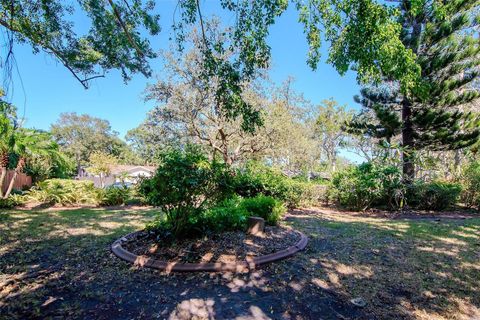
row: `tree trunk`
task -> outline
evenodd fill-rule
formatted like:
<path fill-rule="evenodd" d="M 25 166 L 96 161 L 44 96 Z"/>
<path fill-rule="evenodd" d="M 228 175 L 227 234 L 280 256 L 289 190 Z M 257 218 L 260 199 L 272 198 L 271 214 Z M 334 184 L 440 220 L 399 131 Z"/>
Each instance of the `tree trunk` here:
<path fill-rule="evenodd" d="M 81 162 L 80 157 L 77 153 L 75 156 L 76 165 L 77 169 L 77 175 L 78 177 L 83 176 L 81 165 Z"/>
<path fill-rule="evenodd" d="M 3 191 L 4 185 L 9 163 L 9 155 L 7 151 L 3 150 L 2 151 L 0 155 L 0 166 L 1 170 L 0 177 L 0 198 L 3 198 Z"/>
<path fill-rule="evenodd" d="M 0 198 L 3 198 L 3 191 L 5 179 L 7 172 L 7 167 L 3 167 L 1 168 L 0 179 Z"/>
<path fill-rule="evenodd" d="M 414 148 L 413 129 L 411 120 L 412 114 L 412 109 L 410 104 L 406 98 L 402 105 L 402 119 L 403 123 L 402 134 L 402 145 L 404 150 L 402 152 L 403 178 L 408 185 L 413 182 L 415 175 L 414 158 L 413 154 Z"/>
<path fill-rule="evenodd" d="M 337 151 L 333 150 L 332 149 L 330 157 L 331 159 L 331 166 L 332 172 L 335 172 L 336 170 L 336 160 L 337 162 L 336 156 L 336 152 Z"/>
<path fill-rule="evenodd" d="M 455 150 L 454 161 L 454 175 L 456 176 L 460 172 L 461 158 L 460 150 Z"/>
<path fill-rule="evenodd" d="M 18 163 L 13 176 L 11 180 L 8 188 L 3 198 L 6 199 L 11 193 L 13 189 L 14 184 L 19 173 L 22 171 L 25 164 L 25 158 L 21 157 L 18 161 Z"/>
<path fill-rule="evenodd" d="M 402 104 L 402 119 L 403 123 L 402 132 L 402 144 L 404 149 L 402 154 L 403 172 L 403 177 L 406 184 L 408 185 L 412 183 L 415 177 L 414 154 L 413 156 L 414 148 L 414 136 L 413 138 L 414 130 L 412 124 L 412 105 L 408 98 L 404 96 Z M 415 17 L 411 22 L 412 28 L 412 32 L 411 36 L 412 40 L 409 46 L 416 55 L 418 53 L 422 28 L 422 24 L 419 17 Z"/>

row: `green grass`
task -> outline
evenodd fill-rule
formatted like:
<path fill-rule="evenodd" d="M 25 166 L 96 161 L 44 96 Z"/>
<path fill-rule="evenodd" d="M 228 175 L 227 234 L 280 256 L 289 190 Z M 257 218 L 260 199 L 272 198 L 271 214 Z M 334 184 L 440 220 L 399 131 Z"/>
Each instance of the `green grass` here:
<path fill-rule="evenodd" d="M 321 209 L 309 211 L 300 211 L 287 219 L 287 223 L 304 232 L 310 239 L 306 250 L 293 258 L 267 266 L 261 276 L 275 295 L 295 296 L 294 301 L 304 307 L 311 305 L 312 290 L 331 291 L 348 305 L 350 299 L 360 297 L 368 303 L 364 310 L 374 318 L 387 319 L 466 319 L 480 317 L 480 218 L 461 220 L 395 220 L 360 217 Z M 95 304 L 98 312 L 102 306 L 111 304 L 117 298 L 116 293 L 126 286 L 135 290 L 135 295 L 145 294 L 144 301 L 157 301 L 159 290 L 171 291 L 172 278 L 149 272 L 140 272 L 112 256 L 108 247 L 114 240 L 130 232 L 141 229 L 154 218 L 157 210 L 125 210 L 80 209 L 57 211 L 5 211 L 0 213 L 0 282 L 33 272 L 34 276 L 0 288 L 0 317 L 25 319 L 45 316 L 73 318 L 83 318 Z M 232 285 L 221 274 L 212 278 L 207 274 L 181 277 L 178 286 L 189 280 L 187 287 L 210 286 L 201 294 L 216 295 L 215 291 Z M 171 304 L 179 303 L 182 297 L 174 294 L 166 294 Z M 56 298 L 49 309 L 44 305 L 50 296 Z M 292 291 L 291 284 L 303 287 L 301 291 Z M 162 303 L 159 303 L 157 312 L 163 311 Z"/>
<path fill-rule="evenodd" d="M 480 218 L 461 220 L 394 220 L 357 217 L 339 214 L 332 214 L 326 213 L 291 220 L 292 225 L 310 234 L 313 241 L 320 243 L 317 249 L 312 248 L 304 263 L 316 266 L 311 268 L 313 277 L 326 288 L 341 292 L 349 297 L 361 297 L 368 302 L 367 308 L 379 317 L 386 319 L 399 317 L 429 319 L 442 318 L 453 319 L 464 317 L 470 318 L 480 317 Z"/>

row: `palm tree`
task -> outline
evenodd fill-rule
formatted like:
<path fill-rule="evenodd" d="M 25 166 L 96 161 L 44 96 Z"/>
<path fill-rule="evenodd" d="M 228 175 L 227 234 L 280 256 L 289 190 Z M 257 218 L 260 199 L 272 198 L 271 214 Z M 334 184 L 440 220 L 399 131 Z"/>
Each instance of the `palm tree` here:
<path fill-rule="evenodd" d="M 9 196 L 12 191 L 15 182 L 18 176 L 23 170 L 28 158 L 35 154 L 47 155 L 51 157 L 59 156 L 58 145 L 53 141 L 48 133 L 39 131 L 26 129 L 19 129 L 14 132 L 13 138 L 14 142 L 11 152 L 18 155 L 18 161 L 14 173 L 7 190 L 3 197 L 5 199 Z"/>
<path fill-rule="evenodd" d="M 6 116 L 0 115 L 0 198 L 3 197 L 3 190 L 8 167 L 9 163 L 9 155 L 12 148 L 14 144 L 14 134 L 15 130 L 10 121 Z"/>

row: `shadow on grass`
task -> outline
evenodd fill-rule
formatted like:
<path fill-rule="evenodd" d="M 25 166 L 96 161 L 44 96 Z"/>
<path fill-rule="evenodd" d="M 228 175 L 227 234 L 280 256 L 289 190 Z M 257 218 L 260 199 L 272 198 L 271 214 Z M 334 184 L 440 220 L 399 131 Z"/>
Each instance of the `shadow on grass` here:
<path fill-rule="evenodd" d="M 445 222 L 399 221 L 360 218 L 336 217 L 316 211 L 297 211 L 287 219 L 289 223 L 309 236 L 310 242 L 305 251 L 283 262 L 272 264 L 253 272 L 242 274 L 225 273 L 167 274 L 147 269 L 138 269 L 114 257 L 110 252 L 110 244 L 119 237 L 142 227 L 155 216 L 155 210 L 118 210 L 81 209 L 61 212 L 27 212 L 11 211 L 0 215 L 0 318 L 17 319 L 54 317 L 74 319 L 130 319 L 135 318 L 190 319 L 196 317 L 200 319 L 361 319 L 426 318 L 437 314 L 447 318 L 455 313 L 474 318 L 479 307 L 479 245 L 480 223 L 478 219 Z M 359 298 L 367 303 L 365 308 L 356 307 L 349 301 L 354 298 Z"/>
<path fill-rule="evenodd" d="M 311 241 L 304 257 L 304 266 L 311 270 L 309 281 L 313 281 L 321 287 L 344 293 L 352 298 L 360 297 L 366 301 L 368 310 L 377 317 L 386 319 L 399 318 L 421 318 L 430 319 L 435 317 L 475 319 L 480 317 L 480 219 L 452 220 L 433 221 L 372 219 L 347 216 L 337 216 L 316 211 L 303 210 L 294 212 L 288 219 L 291 224 L 310 235 Z"/>
<path fill-rule="evenodd" d="M 324 319 L 351 318 L 364 318 L 362 311 L 346 303 L 336 294 L 313 287 L 300 290 L 294 285 L 287 285 L 298 276 L 281 273 L 272 266 L 252 273 L 238 274 L 229 273 L 167 274 L 147 269 L 139 270 L 111 255 L 109 246 L 116 239 L 125 234 L 141 228 L 154 217 L 155 211 L 107 211 L 88 209 L 56 212 L 37 212 L 11 211 L 0 215 L 0 227 L 2 234 L 0 241 L 0 318 L 24 319 L 56 317 L 74 319 L 130 319 L 134 318 L 189 319 L 195 316 L 199 318 L 234 319 L 294 318 L 298 316 L 315 319 L 321 314 Z"/>

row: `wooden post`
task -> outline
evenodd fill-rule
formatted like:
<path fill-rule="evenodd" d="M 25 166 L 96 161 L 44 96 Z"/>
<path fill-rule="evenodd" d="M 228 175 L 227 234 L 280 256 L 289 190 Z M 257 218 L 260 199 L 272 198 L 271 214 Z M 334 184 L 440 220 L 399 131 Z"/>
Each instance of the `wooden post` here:
<path fill-rule="evenodd" d="M 255 235 L 259 235 L 263 234 L 265 226 L 265 221 L 263 218 L 259 217 L 249 217 L 248 220 L 248 228 L 247 233 L 250 234 Z"/>

